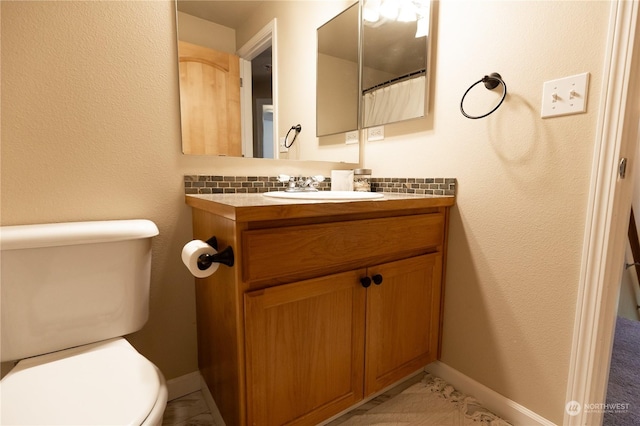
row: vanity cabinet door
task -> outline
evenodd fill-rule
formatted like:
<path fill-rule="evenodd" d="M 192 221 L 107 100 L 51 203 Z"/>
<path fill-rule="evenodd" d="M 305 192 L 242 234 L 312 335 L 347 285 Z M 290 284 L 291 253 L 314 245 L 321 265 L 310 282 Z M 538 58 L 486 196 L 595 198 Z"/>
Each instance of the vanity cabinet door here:
<path fill-rule="evenodd" d="M 436 253 L 414 257 L 369 268 L 368 273 L 374 283 L 368 288 L 366 318 L 366 345 L 365 396 L 380 390 L 405 377 L 437 359 L 439 329 L 442 268 L 442 253 Z"/>
<path fill-rule="evenodd" d="M 364 342 L 366 292 L 359 280 L 367 274 L 361 269 L 245 293 L 246 370 L 248 425 L 315 424 L 346 409 L 363 398 Z"/>

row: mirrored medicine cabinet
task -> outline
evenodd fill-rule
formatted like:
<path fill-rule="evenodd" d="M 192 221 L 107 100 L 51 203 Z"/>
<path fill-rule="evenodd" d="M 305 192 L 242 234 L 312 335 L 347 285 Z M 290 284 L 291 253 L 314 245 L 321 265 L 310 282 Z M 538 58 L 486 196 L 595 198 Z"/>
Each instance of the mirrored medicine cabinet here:
<path fill-rule="evenodd" d="M 182 142 L 184 154 L 308 160 L 358 163 L 358 145 L 345 144 L 345 133 L 363 128 L 423 117 L 426 113 L 429 72 L 429 46 L 430 0 L 366 0 L 270 1 L 220 1 L 176 0 Z M 302 131 L 293 147 L 294 157 L 280 148 L 284 134 L 295 124 L 302 124 Z M 246 43 L 257 39 L 259 43 L 247 53 Z M 242 87 L 232 84 L 238 73 L 242 78 Z M 406 7 L 389 10 L 392 3 Z M 301 101 L 298 107 L 292 108 L 293 101 Z"/>

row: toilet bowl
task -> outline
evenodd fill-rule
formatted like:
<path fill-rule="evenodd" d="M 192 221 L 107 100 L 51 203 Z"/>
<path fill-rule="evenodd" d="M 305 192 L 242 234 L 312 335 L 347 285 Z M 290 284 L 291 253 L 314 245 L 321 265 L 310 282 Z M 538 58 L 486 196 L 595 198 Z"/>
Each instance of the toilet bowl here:
<path fill-rule="evenodd" d="M 167 388 L 163 375 L 157 367 L 143 356 L 122 336 L 141 329 L 147 321 L 151 262 L 151 238 L 159 233 L 154 223 L 146 220 L 117 220 L 0 227 L 1 320 L 0 325 L 0 361 L 18 361 L 0 381 L 0 425 L 161 425 L 167 401 Z"/>
<path fill-rule="evenodd" d="M 154 426 L 162 424 L 162 417 L 167 400 L 167 390 L 165 381 L 159 370 L 141 355 L 123 337 L 26 359 L 19 362 L 0 382 L 1 402 L 0 425 L 137 425 Z"/>

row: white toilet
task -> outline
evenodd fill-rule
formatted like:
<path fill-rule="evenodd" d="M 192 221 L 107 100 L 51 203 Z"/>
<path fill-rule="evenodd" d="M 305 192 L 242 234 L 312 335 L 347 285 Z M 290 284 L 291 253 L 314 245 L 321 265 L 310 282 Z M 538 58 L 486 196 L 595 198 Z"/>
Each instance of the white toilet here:
<path fill-rule="evenodd" d="M 132 347 L 122 336 L 141 329 L 147 320 L 148 314 L 151 261 L 151 239 L 159 233 L 156 224 L 147 220 L 119 220 L 109 221 L 10 226 L 0 228 L 0 273 L 1 332 L 0 358 L 2 362 L 21 360 L 0 380 L 0 425 L 160 425 L 167 400 L 166 383 L 160 371 Z"/>

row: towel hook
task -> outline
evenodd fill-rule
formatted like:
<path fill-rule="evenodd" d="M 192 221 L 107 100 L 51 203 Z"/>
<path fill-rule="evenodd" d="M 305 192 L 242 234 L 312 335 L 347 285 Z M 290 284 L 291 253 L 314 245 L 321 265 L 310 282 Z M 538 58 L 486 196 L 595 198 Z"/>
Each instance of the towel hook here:
<path fill-rule="evenodd" d="M 507 92 L 507 87 L 500 74 L 494 72 L 489 75 L 485 75 L 484 77 L 473 84 L 468 88 L 462 97 L 460 104 L 460 109 L 462 114 L 466 117 L 470 119 L 478 119 L 483 118 L 491 114 L 498 109 L 503 102 L 506 96 Z M 503 92 L 502 97 L 498 104 L 490 111 L 484 115 L 476 116 L 471 116 L 467 114 L 464 110 L 463 105 L 464 100 L 469 91 L 479 83 L 484 83 L 484 85 L 488 90 L 492 90 L 496 88 L 500 83 L 503 87 Z"/>

